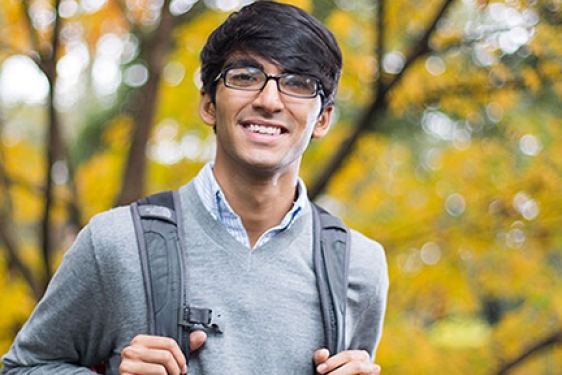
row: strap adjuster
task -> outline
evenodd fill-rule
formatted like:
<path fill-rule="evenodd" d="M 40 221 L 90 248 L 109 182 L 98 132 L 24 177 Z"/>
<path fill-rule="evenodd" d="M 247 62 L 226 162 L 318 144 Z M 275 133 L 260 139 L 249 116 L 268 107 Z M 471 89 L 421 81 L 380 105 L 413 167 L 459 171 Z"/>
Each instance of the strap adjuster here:
<path fill-rule="evenodd" d="M 222 321 L 222 315 L 218 313 L 213 314 L 213 310 L 207 308 L 203 308 L 195 307 L 187 306 L 189 307 L 184 307 L 183 311 L 180 311 L 181 317 L 180 315 L 179 324 L 180 326 L 191 329 L 195 326 L 201 326 L 207 329 L 211 329 L 219 333 L 224 333 L 224 321 Z"/>

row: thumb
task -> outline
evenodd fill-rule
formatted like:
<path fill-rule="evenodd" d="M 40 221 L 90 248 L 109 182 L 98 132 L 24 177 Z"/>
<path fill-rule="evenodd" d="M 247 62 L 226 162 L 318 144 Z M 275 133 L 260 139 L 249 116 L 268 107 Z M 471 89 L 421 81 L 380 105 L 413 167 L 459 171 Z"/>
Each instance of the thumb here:
<path fill-rule="evenodd" d="M 330 354 L 328 350 L 329 349 L 320 349 L 316 351 L 315 350 L 313 357 L 316 366 L 317 365 L 324 363 L 329 358 Z"/>
<path fill-rule="evenodd" d="M 190 333 L 190 351 L 195 351 L 199 349 L 205 342 L 207 338 L 207 334 L 203 331 L 199 330 L 195 331 Z"/>

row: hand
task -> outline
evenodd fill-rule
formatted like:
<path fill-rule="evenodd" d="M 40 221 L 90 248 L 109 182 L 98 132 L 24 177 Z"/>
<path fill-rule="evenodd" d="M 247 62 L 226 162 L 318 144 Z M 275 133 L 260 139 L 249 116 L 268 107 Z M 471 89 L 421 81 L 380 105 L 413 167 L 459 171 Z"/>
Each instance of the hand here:
<path fill-rule="evenodd" d="M 185 357 L 175 340 L 170 338 L 157 336 L 145 335 L 137 335 L 131 342 L 130 346 L 125 347 L 122 351 L 121 356 L 122 360 L 118 370 L 121 375 L 174 375 L 187 374 L 188 371 Z M 203 331 L 195 331 L 190 334 L 190 351 L 194 351 L 200 348 L 206 340 L 207 336 Z"/>
<path fill-rule="evenodd" d="M 367 352 L 360 350 L 350 350 L 341 352 L 331 357 L 329 351 L 326 349 L 319 349 L 314 354 L 314 360 L 316 367 L 317 374 L 344 375 L 379 375 L 381 371 L 381 367 L 379 365 L 372 363 Z"/>

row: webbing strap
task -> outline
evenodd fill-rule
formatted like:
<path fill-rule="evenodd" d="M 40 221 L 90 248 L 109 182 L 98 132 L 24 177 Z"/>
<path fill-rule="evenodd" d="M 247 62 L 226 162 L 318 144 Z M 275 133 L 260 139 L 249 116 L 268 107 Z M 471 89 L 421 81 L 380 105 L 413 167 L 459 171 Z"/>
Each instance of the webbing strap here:
<path fill-rule="evenodd" d="M 177 191 L 167 191 L 149 196 L 131 204 L 131 210 L 136 233 L 147 301 L 149 334 L 161 336 L 171 337 L 177 340 L 185 356 L 189 360 L 189 333 L 194 328 L 198 329 L 205 328 L 221 334 L 224 330 L 224 323 L 221 318 L 221 314 L 208 309 L 189 306 L 189 289 L 187 283 L 189 279 L 189 269 L 187 259 L 180 198 Z"/>
<path fill-rule="evenodd" d="M 147 302 L 148 316 L 148 329 L 149 333 L 154 334 L 155 326 L 155 313 L 153 301 L 151 281 L 150 270 L 148 263 L 148 254 L 146 248 L 146 243 L 144 239 L 142 223 L 141 222 L 141 216 L 139 212 L 139 206 L 137 202 L 133 202 L 130 207 L 132 212 L 132 217 L 137 239 L 138 248 L 145 290 Z"/>
<path fill-rule="evenodd" d="M 332 355 L 345 349 L 345 325 L 348 279 L 350 250 L 350 231 L 340 219 L 332 215 L 317 205 L 313 204 L 314 240 L 314 260 L 323 319 L 325 334 L 326 346 Z"/>
<path fill-rule="evenodd" d="M 182 275 L 183 261 L 176 218 L 173 192 L 164 192 L 149 196 L 131 204 L 131 210 L 136 233 L 147 302 L 149 329 L 149 334 L 176 338 L 183 350 L 184 346 L 178 340 L 182 336 L 177 314 L 183 303 L 184 279 Z"/>

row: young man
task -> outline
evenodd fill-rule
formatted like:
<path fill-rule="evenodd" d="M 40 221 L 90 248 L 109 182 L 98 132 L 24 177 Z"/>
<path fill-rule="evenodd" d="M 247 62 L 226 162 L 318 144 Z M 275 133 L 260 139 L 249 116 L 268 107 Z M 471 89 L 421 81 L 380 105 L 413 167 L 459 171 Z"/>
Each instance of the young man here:
<path fill-rule="evenodd" d="M 341 53 L 332 34 L 316 20 L 297 7 L 261 0 L 230 16 L 210 37 L 201 54 L 203 87 L 200 99 L 200 115 L 204 123 L 216 130 L 216 159 L 202 170 L 198 176 L 179 190 L 186 232 L 191 302 L 194 306 L 209 306 L 220 313 L 226 323 L 224 333 L 193 331 L 190 336 L 189 374 L 327 374 L 379 374 L 381 368 L 373 363 L 375 350 L 380 339 L 388 285 L 388 276 L 383 249 L 379 244 L 352 230 L 345 351 L 335 354 L 324 349 L 324 332 L 312 256 L 313 229 L 310 203 L 303 183 L 298 176 L 301 158 L 311 139 L 323 137 L 329 129 L 341 66 Z M 127 375 L 156 374 L 184 374 L 188 371 L 186 359 L 174 339 L 146 335 L 148 319 L 138 252 L 130 210 L 122 207 L 93 217 L 67 253 L 46 294 L 4 358 L 3 374 L 86 374 L 98 363 L 105 362 L 107 373 Z"/>

